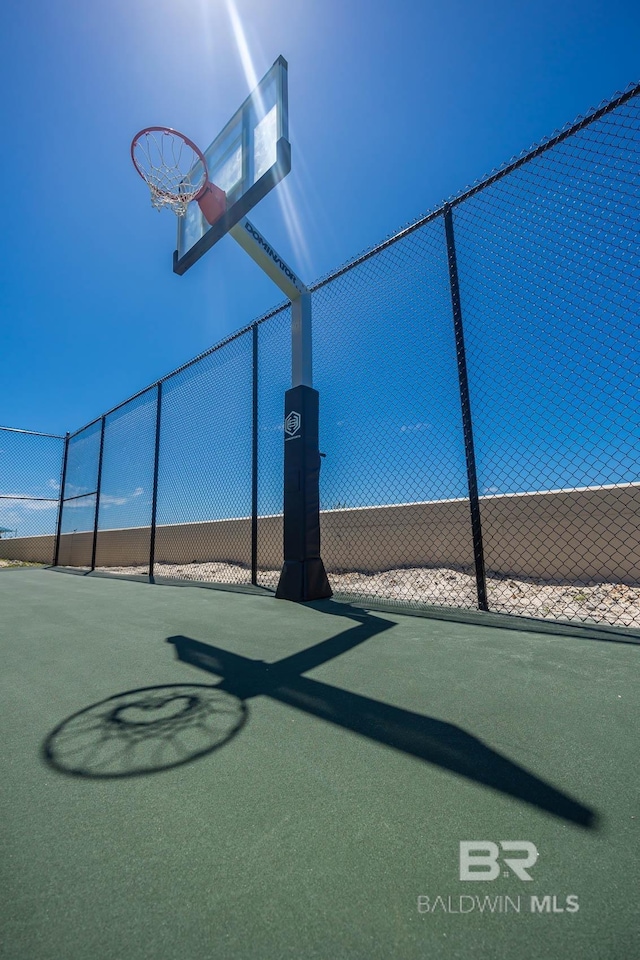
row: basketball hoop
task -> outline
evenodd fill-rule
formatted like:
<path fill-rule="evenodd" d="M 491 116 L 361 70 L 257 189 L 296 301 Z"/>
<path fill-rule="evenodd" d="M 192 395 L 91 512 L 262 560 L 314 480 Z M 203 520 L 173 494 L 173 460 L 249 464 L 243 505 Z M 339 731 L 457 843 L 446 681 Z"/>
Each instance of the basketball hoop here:
<path fill-rule="evenodd" d="M 211 225 L 226 211 L 226 194 L 209 181 L 206 159 L 201 150 L 188 138 L 172 128 L 155 126 L 143 129 L 132 139 L 131 156 L 135 167 L 150 189 L 152 205 L 158 210 L 168 207 L 179 217 L 185 216 L 189 204 L 194 200 L 198 202 L 204 216 Z"/>

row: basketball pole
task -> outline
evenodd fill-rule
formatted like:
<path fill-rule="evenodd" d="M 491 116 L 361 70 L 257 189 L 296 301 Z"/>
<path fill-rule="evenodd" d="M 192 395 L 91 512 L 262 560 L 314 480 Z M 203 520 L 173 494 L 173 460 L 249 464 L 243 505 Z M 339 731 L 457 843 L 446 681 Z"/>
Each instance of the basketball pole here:
<path fill-rule="evenodd" d="M 284 561 L 275 598 L 301 602 L 327 598 L 332 594 L 320 552 L 320 520 L 319 479 L 321 459 L 319 451 L 319 393 L 313 389 L 312 370 L 312 304 L 310 291 L 245 216 L 229 232 L 239 244 L 288 297 L 291 302 L 291 388 L 285 392 L 284 427 Z"/>

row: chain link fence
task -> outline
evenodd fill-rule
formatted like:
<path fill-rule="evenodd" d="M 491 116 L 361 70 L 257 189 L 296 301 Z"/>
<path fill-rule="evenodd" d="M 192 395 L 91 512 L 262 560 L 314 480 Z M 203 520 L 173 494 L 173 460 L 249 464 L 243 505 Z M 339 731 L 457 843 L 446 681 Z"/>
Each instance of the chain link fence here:
<path fill-rule="evenodd" d="M 0 427 L 0 559 L 49 563 L 53 561 L 64 447 L 64 437 L 5 427 Z"/>
<path fill-rule="evenodd" d="M 325 506 L 338 505 L 341 515 L 323 514 L 323 555 L 333 587 L 352 596 L 485 609 L 528 616 L 640 625 L 640 503 L 638 390 L 640 277 L 640 88 L 636 85 L 326 280 L 314 290 L 317 370 L 324 425 L 339 453 L 336 469 L 322 480 Z M 347 568 L 331 548 L 340 540 L 354 561 Z M 345 356 L 353 359 L 341 376 L 338 367 Z"/>
<path fill-rule="evenodd" d="M 532 617 L 640 626 L 640 407 L 638 403 L 640 272 L 640 85 L 634 86 L 312 287 L 314 380 L 320 395 L 322 557 L 335 595 L 413 605 L 480 609 Z M 282 561 L 283 398 L 290 381 L 290 307 L 284 305 L 68 438 L 55 561 L 60 565 L 178 579 L 276 588 Z"/>

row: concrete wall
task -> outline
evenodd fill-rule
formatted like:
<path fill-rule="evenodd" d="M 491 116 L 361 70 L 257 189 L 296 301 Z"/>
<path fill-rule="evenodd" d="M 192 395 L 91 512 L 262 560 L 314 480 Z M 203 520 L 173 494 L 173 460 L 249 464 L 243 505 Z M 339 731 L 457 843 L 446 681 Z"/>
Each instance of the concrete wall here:
<path fill-rule="evenodd" d="M 34 536 L 33 537 L 0 539 L 0 559 L 7 559 L 30 562 L 52 564 L 55 546 L 55 536 Z"/>
<path fill-rule="evenodd" d="M 501 575 L 568 580 L 588 579 L 636 584 L 640 581 L 640 483 L 626 486 L 533 494 L 481 496 L 481 517 L 486 571 Z M 357 569 L 368 572 L 399 566 L 472 566 L 473 556 L 468 500 L 338 511 L 322 515 L 322 554 L 328 569 Z"/>
<path fill-rule="evenodd" d="M 481 498 L 481 512 L 487 572 L 517 577 L 618 582 L 637 584 L 640 578 L 640 483 L 621 486 L 546 493 L 486 496 Z M 428 503 L 330 511 L 321 514 L 322 554 L 328 571 L 358 570 L 368 572 L 407 566 L 472 566 L 473 560 L 468 503 L 465 499 Z M 213 560 L 250 565 L 250 519 L 158 526 L 156 541 L 156 561 L 183 563 Z M 148 563 L 149 527 L 99 532 L 95 565 L 108 567 Z M 282 517 L 259 518 L 259 568 L 279 569 L 282 563 Z M 53 537 L 0 540 L 0 557 L 50 563 L 53 555 Z M 78 533 L 61 537 L 60 565 L 90 566 L 92 534 Z"/>

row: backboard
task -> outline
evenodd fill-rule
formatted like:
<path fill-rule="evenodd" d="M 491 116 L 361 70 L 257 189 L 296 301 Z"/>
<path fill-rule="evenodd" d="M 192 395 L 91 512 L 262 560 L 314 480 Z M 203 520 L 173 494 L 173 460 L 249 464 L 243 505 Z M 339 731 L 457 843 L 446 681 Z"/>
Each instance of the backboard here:
<path fill-rule="evenodd" d="M 190 203 L 184 216 L 178 217 L 178 236 L 173 267 L 175 273 L 182 275 L 212 246 L 248 213 L 291 169 L 291 151 L 288 136 L 288 107 L 287 62 L 280 56 L 258 85 L 208 148 L 204 151 L 210 181 L 226 193 L 227 211 L 212 225 L 208 224 L 196 200 Z"/>

